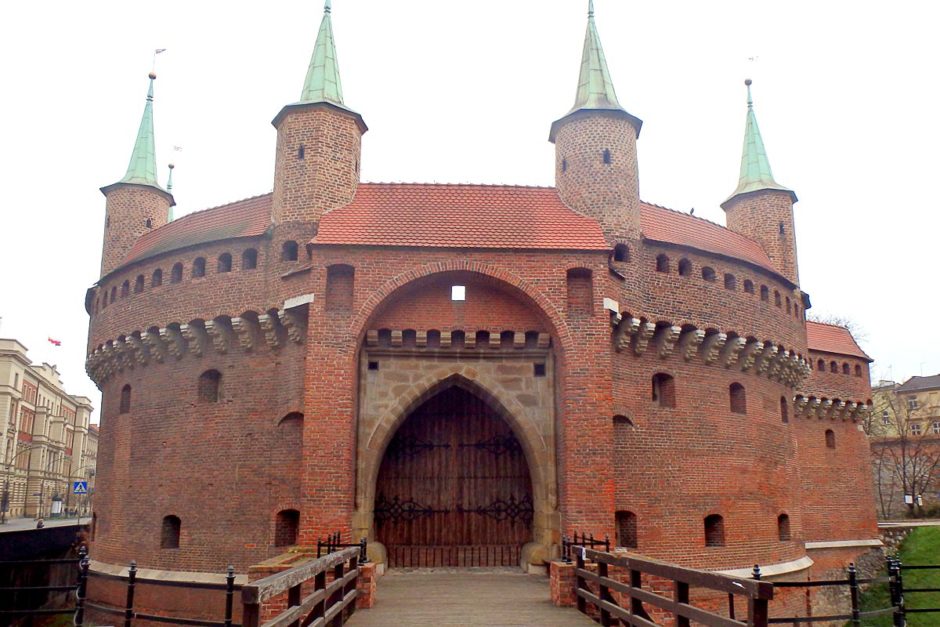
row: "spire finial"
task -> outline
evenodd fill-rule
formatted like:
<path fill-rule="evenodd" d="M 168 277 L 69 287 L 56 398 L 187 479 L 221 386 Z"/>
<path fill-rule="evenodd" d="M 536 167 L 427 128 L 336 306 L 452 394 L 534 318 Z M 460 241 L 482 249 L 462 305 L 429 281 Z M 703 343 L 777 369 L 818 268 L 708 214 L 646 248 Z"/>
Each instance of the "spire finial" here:
<path fill-rule="evenodd" d="M 169 162 L 168 167 L 169 172 L 168 176 L 168 180 L 166 188 L 168 192 L 172 192 L 173 184 L 173 171 L 175 167 L 175 164 Z"/>
<path fill-rule="evenodd" d="M 753 108 L 753 103 L 751 91 L 751 86 L 753 81 L 749 78 L 745 80 L 745 84 L 747 89 L 747 103 L 749 108 Z"/>
<path fill-rule="evenodd" d="M 594 15 L 594 4 L 593 0 L 588 0 L 588 17 L 592 19 L 593 19 Z"/>
<path fill-rule="evenodd" d="M 331 0 L 325 0 L 324 9 L 324 13 L 328 13 L 327 14 L 331 13 Z"/>

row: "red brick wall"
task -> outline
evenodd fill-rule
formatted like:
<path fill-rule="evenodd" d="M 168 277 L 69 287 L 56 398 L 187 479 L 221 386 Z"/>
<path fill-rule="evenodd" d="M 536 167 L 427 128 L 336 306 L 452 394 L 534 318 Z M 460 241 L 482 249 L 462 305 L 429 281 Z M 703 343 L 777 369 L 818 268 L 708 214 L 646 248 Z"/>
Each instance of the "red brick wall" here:
<path fill-rule="evenodd" d="M 727 227 L 759 243 L 760 243 L 778 271 L 795 284 L 799 284 L 796 242 L 792 198 L 789 193 L 777 190 L 764 190 L 738 196 L 725 205 Z M 780 227 L 783 223 L 783 234 Z"/>
<path fill-rule="evenodd" d="M 101 271 L 102 276 L 118 267 L 139 237 L 153 229 L 167 224 L 170 196 L 147 186 L 124 184 L 118 184 L 106 192 L 106 220 L 104 232 Z M 146 219 L 151 219 L 151 227 L 146 226 Z"/>

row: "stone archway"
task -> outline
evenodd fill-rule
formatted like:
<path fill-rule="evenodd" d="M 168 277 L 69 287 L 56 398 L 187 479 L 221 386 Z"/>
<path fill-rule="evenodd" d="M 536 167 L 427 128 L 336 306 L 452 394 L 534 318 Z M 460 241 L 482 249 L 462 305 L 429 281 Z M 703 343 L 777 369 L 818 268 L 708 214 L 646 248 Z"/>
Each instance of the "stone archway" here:
<path fill-rule="evenodd" d="M 528 462 L 521 445 L 511 427 L 487 401 L 461 386 L 450 385 L 434 394 L 411 412 L 393 436 L 382 458 L 377 479 L 373 509 L 376 539 L 387 548 L 387 564 L 392 567 L 418 567 L 507 566 L 520 564 L 523 546 L 531 542 L 534 506 Z"/>

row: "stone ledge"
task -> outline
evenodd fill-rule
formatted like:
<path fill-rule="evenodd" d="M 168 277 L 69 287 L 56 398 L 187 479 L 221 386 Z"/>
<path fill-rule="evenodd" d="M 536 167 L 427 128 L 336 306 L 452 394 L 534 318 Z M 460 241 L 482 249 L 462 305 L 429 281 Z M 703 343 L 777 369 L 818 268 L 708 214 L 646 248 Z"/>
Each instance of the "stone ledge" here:
<path fill-rule="evenodd" d="M 880 547 L 884 545 L 880 539 L 863 539 L 859 540 L 828 541 L 814 542 L 806 542 L 805 545 L 806 550 L 814 550 L 840 548 L 871 547 Z"/>
<path fill-rule="evenodd" d="M 761 573 L 762 577 L 778 576 L 808 569 L 815 563 L 809 556 L 804 556 L 799 559 L 781 563 L 766 565 L 760 565 Z M 712 571 L 720 574 L 732 577 L 750 578 L 753 572 L 753 568 L 744 568 L 740 569 Z"/>
<path fill-rule="evenodd" d="M 143 568 L 138 568 L 136 578 L 138 582 L 146 582 L 147 580 L 183 583 L 195 583 L 226 584 L 226 574 L 222 573 L 193 572 L 183 571 L 173 571 Z M 90 560 L 90 571 L 102 574 L 128 578 L 128 567 Z M 235 585 L 240 586 L 249 583 L 248 575 L 244 574 L 235 576 Z"/>

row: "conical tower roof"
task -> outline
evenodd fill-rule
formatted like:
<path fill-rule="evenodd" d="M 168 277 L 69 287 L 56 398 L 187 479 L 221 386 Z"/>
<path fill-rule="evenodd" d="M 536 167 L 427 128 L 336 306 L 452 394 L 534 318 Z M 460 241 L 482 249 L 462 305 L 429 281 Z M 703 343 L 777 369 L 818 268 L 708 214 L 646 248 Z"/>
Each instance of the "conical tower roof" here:
<path fill-rule="evenodd" d="M 740 195 L 763 190 L 777 190 L 789 193 L 796 203 L 797 197 L 793 191 L 777 183 L 774 179 L 754 111 L 751 89 L 752 80 L 748 79 L 744 82 L 747 87 L 747 113 L 745 133 L 738 186 L 734 192 L 722 205 L 723 206 L 736 197 Z"/>
<path fill-rule="evenodd" d="M 118 182 L 152 186 L 162 190 L 157 180 L 154 130 L 153 117 L 153 94 L 156 75 L 151 72 L 145 106 L 129 164 L 125 176 Z"/>
<path fill-rule="evenodd" d="M 578 86 L 574 105 L 568 114 L 553 124 L 550 135 L 550 141 L 554 141 L 558 125 L 569 117 L 583 112 L 598 111 L 612 112 L 627 117 L 635 127 L 638 135 L 643 122 L 629 113 L 619 104 L 595 21 L 593 0 L 589 0 L 588 21 L 583 47 Z"/>
<path fill-rule="evenodd" d="M 324 10 L 313 51 L 310 60 L 300 98 L 297 102 L 284 107 L 273 120 L 273 124 L 277 127 L 285 114 L 289 110 L 312 105 L 328 105 L 348 112 L 354 116 L 362 132 L 366 131 L 367 127 L 359 114 L 346 106 L 344 102 L 331 18 L 331 0 L 325 0 Z"/>

